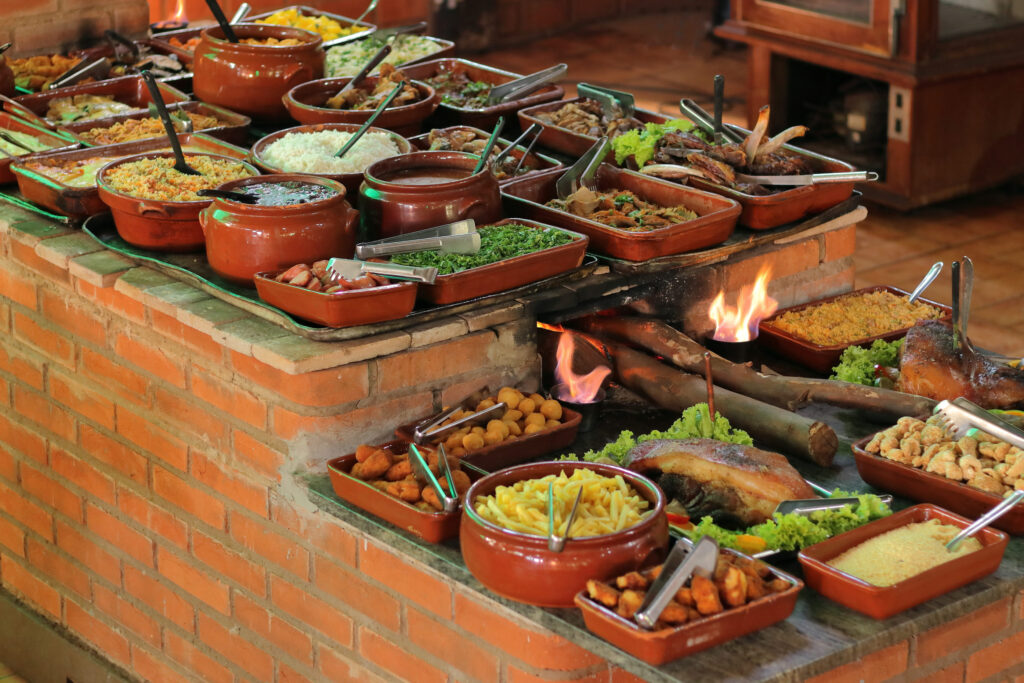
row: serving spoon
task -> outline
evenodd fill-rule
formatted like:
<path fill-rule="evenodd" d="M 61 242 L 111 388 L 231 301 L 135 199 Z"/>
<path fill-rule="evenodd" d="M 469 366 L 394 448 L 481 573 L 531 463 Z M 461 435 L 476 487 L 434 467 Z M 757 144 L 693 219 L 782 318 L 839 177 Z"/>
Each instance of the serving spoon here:
<path fill-rule="evenodd" d="M 167 136 L 175 159 L 174 169 L 186 175 L 203 175 L 198 171 L 190 166 L 186 161 L 174 126 L 155 79 L 150 71 L 143 71 L 141 76 L 150 92 L 151 99 L 163 124 Z"/>
<path fill-rule="evenodd" d="M 362 68 L 358 73 L 354 76 L 333 96 L 325 102 L 326 106 L 332 108 L 340 108 L 343 103 L 345 94 L 353 89 L 366 78 L 367 75 L 391 53 L 393 47 L 389 44 L 385 44 L 378 51 Z"/>
<path fill-rule="evenodd" d="M 197 195 L 228 199 L 248 204 L 253 204 L 257 203 L 257 198 L 252 195 L 236 191 L 216 189 L 201 189 L 196 192 Z"/>
<path fill-rule="evenodd" d="M 554 517 L 554 501 L 553 482 L 549 482 L 547 502 L 548 520 L 548 549 L 553 552 L 562 552 L 569 537 L 571 526 L 575 518 L 580 500 L 583 492 L 583 486 L 579 488 L 575 499 L 566 521 L 565 531 L 564 535 L 557 535 L 555 530 Z"/>
<path fill-rule="evenodd" d="M 371 12 L 376 8 L 378 4 L 378 0 L 371 0 L 371 1 L 364 11 L 354 20 L 353 25 L 361 21 Z"/>
<path fill-rule="evenodd" d="M 379 116 L 390 104 L 394 99 L 406 86 L 406 81 L 401 81 L 378 106 L 374 112 L 343 146 L 335 155 L 336 158 L 342 158 L 355 144 L 360 139 Z"/>
<path fill-rule="evenodd" d="M 219 25 L 224 33 L 225 37 L 232 43 L 238 43 L 239 41 L 230 23 L 227 19 L 217 0 L 206 0 L 207 5 L 213 14 Z"/>
<path fill-rule="evenodd" d="M 1024 497 L 1024 490 L 1018 490 L 988 511 L 987 513 L 965 528 L 945 545 L 948 552 L 955 552 L 963 540 L 972 536 L 985 527 L 989 525 L 1019 503 Z"/>
<path fill-rule="evenodd" d="M 940 273 L 944 266 L 944 262 L 938 261 L 933 264 L 929 270 L 912 292 L 908 298 L 908 303 L 914 303 L 919 296 L 933 283 Z"/>

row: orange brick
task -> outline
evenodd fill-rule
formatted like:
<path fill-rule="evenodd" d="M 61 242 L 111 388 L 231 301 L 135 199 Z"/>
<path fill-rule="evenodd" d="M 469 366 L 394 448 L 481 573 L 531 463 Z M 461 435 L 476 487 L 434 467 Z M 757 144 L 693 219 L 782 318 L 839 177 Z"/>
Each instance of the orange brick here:
<path fill-rule="evenodd" d="M 913 680 L 922 683 L 963 683 L 965 678 L 966 666 L 966 661 L 960 661 L 951 664 L 938 671 L 929 672 L 925 674 L 914 678 Z M 914 669 L 908 673 L 914 673 L 918 669 Z"/>
<path fill-rule="evenodd" d="M 365 627 L 359 627 L 359 652 L 365 659 L 411 683 L 446 683 L 448 675 L 395 644 L 392 639 L 383 637 Z"/>
<path fill-rule="evenodd" d="M 157 621 L 136 607 L 116 593 L 97 583 L 93 584 L 93 604 L 100 610 L 111 617 L 115 622 L 122 625 L 154 646 L 161 647 L 161 627 Z"/>
<path fill-rule="evenodd" d="M 250 435 L 237 429 L 232 429 L 233 451 L 238 459 L 247 464 L 257 471 L 272 478 L 276 481 L 280 481 L 281 477 L 279 469 L 284 462 L 284 455 L 277 451 L 258 441 Z"/>
<path fill-rule="evenodd" d="M 99 287 L 79 279 L 76 284 L 79 292 L 83 297 L 96 302 L 105 309 L 116 311 L 124 317 L 140 323 L 145 323 L 145 306 L 140 302 L 126 296 L 112 287 Z"/>
<path fill-rule="evenodd" d="M 103 321 L 88 311 L 70 303 L 67 296 L 55 293 L 43 288 L 39 293 L 41 305 L 41 311 L 49 321 L 65 329 L 79 339 L 84 339 L 102 347 L 106 345 L 106 327 Z"/>
<path fill-rule="evenodd" d="M 336 650 L 320 645 L 318 649 L 317 663 L 319 671 L 325 680 L 334 681 L 358 681 L 362 683 L 383 683 L 385 679 L 369 671 L 339 654 Z"/>
<path fill-rule="evenodd" d="M 272 411 L 273 433 L 282 439 L 290 440 L 303 433 L 353 440 L 352 447 L 371 438 L 385 438 L 391 430 L 383 425 L 404 424 L 433 412 L 433 392 L 425 391 L 375 404 L 362 408 L 348 410 L 338 414 L 323 416 L 302 415 L 280 406 L 275 406 Z"/>
<path fill-rule="evenodd" d="M 228 549 L 219 541 L 198 531 L 192 531 L 192 547 L 193 553 L 197 559 L 206 564 L 218 573 L 236 582 L 249 591 L 261 597 L 266 596 L 266 571 L 263 567 L 248 560 L 239 554 Z"/>
<path fill-rule="evenodd" d="M 0 483 L 0 500 L 4 501 L 2 510 L 17 521 L 49 540 L 53 540 L 53 523 L 51 514 L 33 502 L 27 500 L 20 491 Z"/>
<path fill-rule="evenodd" d="M 2 295 L 0 295 L 0 331 L 7 333 L 10 333 L 10 304 L 3 300 L 2 299 Z"/>
<path fill-rule="evenodd" d="M 166 352 L 154 343 L 131 337 L 125 334 L 116 334 L 114 346 L 116 353 L 130 363 L 145 371 L 178 387 L 184 388 L 186 384 L 185 364 L 181 359 Z"/>
<path fill-rule="evenodd" d="M 82 348 L 79 369 L 82 375 L 99 383 L 122 398 L 143 405 L 148 405 L 149 398 L 147 394 L 149 383 L 146 378 L 103 355 L 87 348 Z"/>
<path fill-rule="evenodd" d="M 19 312 L 13 311 L 13 325 L 15 337 L 24 342 L 35 351 L 69 368 L 74 368 L 74 347 L 71 340 L 53 330 L 42 327 L 29 317 Z"/>
<path fill-rule="evenodd" d="M 0 296 L 4 297 L 33 310 L 37 310 L 37 289 L 35 284 L 14 274 L 10 269 L 6 267 L 0 270 Z"/>
<path fill-rule="evenodd" d="M 118 509 L 129 518 L 155 532 L 178 547 L 184 549 L 187 545 L 187 528 L 184 522 L 180 520 L 172 513 L 154 504 L 142 497 L 124 488 L 118 488 Z"/>
<path fill-rule="evenodd" d="M 645 683 L 643 679 L 631 673 L 617 667 L 612 666 L 610 672 L 610 677 L 611 683 Z"/>
<path fill-rule="evenodd" d="M 449 584 L 411 565 L 404 559 L 364 540 L 359 551 L 359 568 L 361 572 L 387 586 L 442 617 L 451 618 L 452 612 L 452 591 Z"/>
<path fill-rule="evenodd" d="M 230 522 L 230 532 L 233 539 L 247 549 L 269 560 L 275 564 L 295 574 L 305 581 L 309 574 L 309 553 L 293 540 L 275 532 L 267 522 L 260 522 L 232 511 Z"/>
<path fill-rule="evenodd" d="M 499 660 L 497 656 L 475 644 L 464 634 L 456 631 L 414 608 L 408 608 L 407 613 L 407 631 L 410 640 L 419 647 L 453 666 L 473 678 L 484 681 L 496 681 L 499 676 Z"/>
<path fill-rule="evenodd" d="M 906 671 L 909 657 L 909 642 L 905 641 L 895 645 L 876 651 L 861 657 L 859 661 L 852 662 L 809 679 L 806 683 L 859 683 L 863 681 L 881 681 L 892 677 Z"/>
<path fill-rule="evenodd" d="M 751 286 L 757 277 L 760 270 L 766 265 L 771 267 L 771 280 L 775 280 L 818 267 L 820 252 L 817 240 L 813 239 L 788 245 L 770 252 L 732 262 L 724 269 L 725 277 L 724 288 L 726 292 L 739 292 L 743 286 Z M 735 306 L 734 299 L 727 296 L 725 302 Z"/>
<path fill-rule="evenodd" d="M 85 640 L 95 645 L 104 657 L 126 666 L 129 662 L 129 645 L 126 638 L 109 627 L 105 623 L 88 612 L 73 600 L 65 600 L 65 620 L 67 627 Z"/>
<path fill-rule="evenodd" d="M 496 338 L 493 332 L 487 330 L 417 349 L 394 354 L 377 360 L 377 392 L 384 394 L 406 387 L 419 385 L 446 379 L 471 369 L 489 364 L 489 352 Z"/>
<path fill-rule="evenodd" d="M 835 230 L 824 234 L 824 261 L 827 262 L 837 260 L 854 254 L 856 250 L 856 225 L 851 225 L 839 230 Z"/>
<path fill-rule="evenodd" d="M 161 654 L 155 654 L 141 647 L 137 644 L 131 643 L 132 669 L 141 679 L 155 683 L 176 683 L 184 678 L 183 674 L 172 667 L 167 659 Z M 231 679 L 223 679 L 226 681 Z"/>
<path fill-rule="evenodd" d="M 53 551 L 53 545 L 44 544 L 29 536 L 27 540 L 27 560 L 32 567 L 34 571 L 62 584 L 80 595 L 88 597 L 90 590 L 90 581 L 88 575 L 63 556 Z"/>
<path fill-rule="evenodd" d="M 967 661 L 965 683 L 973 683 L 1005 671 L 1024 660 L 1024 631 L 1019 631 L 991 645 L 971 654 Z"/>
<path fill-rule="evenodd" d="M 509 663 L 506 669 L 506 683 L 545 683 L 552 680 L 549 676 L 536 675 L 522 670 Z M 567 678 L 559 678 L 558 681 L 570 681 L 574 683 L 608 683 L 613 680 L 608 670 L 604 669 L 595 672 L 583 673 Z M 624 683 L 628 680 L 638 683 L 643 683 L 643 679 L 623 671 L 622 673 L 632 677 L 631 679 L 622 678 L 614 680 Z"/>
<path fill-rule="evenodd" d="M 84 462 L 67 451 L 57 446 L 51 445 L 50 452 L 51 466 L 55 474 L 63 477 L 85 491 L 92 496 L 100 499 L 112 505 L 115 503 L 114 483 L 110 478 L 101 473 L 90 464 Z"/>
<path fill-rule="evenodd" d="M 153 491 L 174 505 L 217 529 L 225 529 L 226 515 L 224 504 L 212 496 L 198 489 L 191 483 L 175 475 L 162 467 L 153 465 Z"/>
<path fill-rule="evenodd" d="M 271 600 L 275 607 L 304 623 L 308 624 L 322 634 L 346 647 L 351 647 L 353 642 L 353 621 L 337 608 L 312 595 L 307 589 L 271 574 Z"/>
<path fill-rule="evenodd" d="M 12 350 L 0 348 L 0 371 L 9 373 L 19 380 L 38 390 L 43 390 L 43 363 L 38 360 Z"/>
<path fill-rule="evenodd" d="M 189 349 L 199 353 L 206 358 L 220 364 L 224 362 L 224 347 L 210 336 L 206 333 L 186 325 L 182 327 L 181 336 L 182 340 Z"/>
<path fill-rule="evenodd" d="M 194 395 L 198 398 L 243 421 L 259 429 L 264 429 L 267 424 L 267 418 L 268 412 L 266 404 L 257 396 L 250 392 L 233 387 L 228 383 L 199 368 L 193 366 L 191 373 L 191 388 Z"/>
<path fill-rule="evenodd" d="M 183 441 L 164 429 L 154 424 L 141 415 L 133 412 L 122 405 L 118 405 L 116 410 L 117 422 L 117 431 L 120 435 L 145 451 L 151 453 L 166 463 L 182 471 L 187 469 L 188 454 L 187 445 Z"/>
<path fill-rule="evenodd" d="M 225 496 L 235 503 L 244 507 L 262 517 L 268 517 L 268 490 L 266 486 L 262 486 L 248 482 L 239 477 L 230 475 L 226 472 L 223 464 L 211 460 L 193 449 L 191 456 L 191 462 L 190 473 L 199 481 Z"/>
<path fill-rule="evenodd" d="M 75 442 L 76 422 L 71 414 L 50 402 L 45 395 L 17 385 L 13 387 L 14 408 L 17 412 L 54 434 L 68 441 Z"/>
<path fill-rule="evenodd" d="M 259 680 L 272 680 L 274 673 L 274 664 L 271 655 L 241 636 L 234 634 L 206 614 L 200 613 L 199 618 L 199 636 L 204 643 L 227 658 Z"/>
<path fill-rule="evenodd" d="M 278 683 L 312 683 L 312 679 L 290 667 L 283 662 L 277 661 L 277 679 Z"/>
<path fill-rule="evenodd" d="M 0 414 L 0 441 L 5 443 L 22 454 L 42 464 L 47 462 L 46 440 L 36 432 L 11 420 L 7 415 Z"/>
<path fill-rule="evenodd" d="M 43 503 L 76 521 L 82 522 L 83 518 L 82 499 L 48 474 L 34 468 L 22 461 L 19 471 L 22 487 L 25 491 L 38 499 Z"/>
<path fill-rule="evenodd" d="M 183 639 L 176 634 L 168 631 L 165 649 L 174 661 L 184 666 L 190 671 L 199 674 L 200 680 L 214 682 L 232 683 L 234 676 L 231 671 L 200 650 L 192 643 Z"/>
<path fill-rule="evenodd" d="M 362 612 L 386 628 L 397 632 L 400 627 L 400 602 L 382 590 L 361 579 L 356 573 L 335 564 L 322 556 L 314 555 L 315 583 L 319 587 L 338 598 L 347 605 Z"/>
<path fill-rule="evenodd" d="M 190 563 L 188 559 L 180 558 L 161 546 L 157 546 L 157 562 L 160 573 L 187 592 L 224 614 L 230 614 L 229 587 L 221 581 L 214 578 L 212 573 L 207 573 L 201 568 Z"/>
<path fill-rule="evenodd" d="M 254 358 L 231 351 L 230 356 L 232 366 L 239 374 L 289 400 L 304 406 L 321 407 L 349 403 L 369 396 L 369 365 L 364 362 L 295 375 L 290 375 Z"/>
<path fill-rule="evenodd" d="M 148 482 L 148 462 L 146 458 L 130 448 L 103 434 L 87 424 L 81 424 L 79 431 L 79 445 L 90 455 L 97 460 L 127 476 L 132 481 L 145 486 Z"/>
<path fill-rule="evenodd" d="M 152 539 L 133 529 L 120 519 L 91 503 L 87 503 L 86 525 L 88 529 L 102 538 L 118 549 L 142 564 L 150 567 L 154 567 L 154 543 Z"/>
<path fill-rule="evenodd" d="M 16 563 L 9 555 L 0 555 L 0 575 L 4 587 L 21 596 L 29 603 L 48 614 L 56 621 L 60 621 L 61 613 L 61 598 L 58 591 L 34 576 L 20 564 Z"/>
<path fill-rule="evenodd" d="M 351 566 L 356 566 L 356 539 L 352 534 L 342 528 L 334 518 L 320 515 L 312 519 L 298 517 L 287 503 L 271 500 L 271 519 L 296 534 L 304 536 L 314 547 Z"/>
<path fill-rule="evenodd" d="M 193 607 L 182 597 L 155 579 L 132 566 L 126 565 L 124 573 L 124 587 L 128 593 L 147 605 L 158 614 L 169 620 L 185 631 L 194 632 L 195 628 L 194 620 L 195 616 Z"/>
<path fill-rule="evenodd" d="M 87 388 L 78 382 L 55 370 L 51 370 L 49 378 L 49 393 L 58 402 L 80 415 L 109 429 L 114 429 L 114 402 L 99 393 Z"/>
<path fill-rule="evenodd" d="M 227 427 L 224 423 L 195 403 L 165 390 L 157 388 L 154 393 L 154 409 L 160 413 L 161 417 L 174 423 L 181 429 L 196 436 L 214 443 L 225 443 L 227 438 Z"/>
<path fill-rule="evenodd" d="M 0 446 L 0 476 L 12 483 L 17 483 L 17 464 L 11 451 L 5 446 Z"/>
<path fill-rule="evenodd" d="M 459 592 L 454 598 L 455 624 L 535 668 L 569 670 L 584 668 L 601 663 L 601 658 L 555 634 L 541 632 L 522 623 L 518 623 L 496 612 L 502 608 L 496 605 L 486 605 Z"/>
<path fill-rule="evenodd" d="M 67 268 L 61 268 L 39 257 L 34 250 L 34 245 L 12 240 L 10 244 L 10 252 L 13 257 L 36 272 L 59 283 L 67 284 L 71 281 Z"/>
<path fill-rule="evenodd" d="M 233 610 L 232 615 L 235 621 L 276 645 L 283 652 L 308 666 L 313 666 L 313 643 L 310 635 L 294 627 L 278 616 L 270 612 L 239 591 L 235 591 L 232 598 Z"/>
<path fill-rule="evenodd" d="M 76 529 L 62 521 L 56 520 L 56 540 L 57 546 L 95 573 L 114 585 L 119 585 L 121 581 L 120 568 L 120 561 L 105 550 L 99 547 L 93 539 L 85 536 Z"/>
<path fill-rule="evenodd" d="M 25 534 L 19 527 L 0 516 L 0 545 L 2 545 L 12 552 L 21 557 L 25 557 Z"/>
<path fill-rule="evenodd" d="M 975 611 L 965 616 L 928 630 L 917 636 L 916 653 L 916 665 L 922 666 L 962 648 L 966 642 L 974 642 L 994 634 L 1005 628 L 1009 623 L 1011 598 L 1005 598 Z"/>

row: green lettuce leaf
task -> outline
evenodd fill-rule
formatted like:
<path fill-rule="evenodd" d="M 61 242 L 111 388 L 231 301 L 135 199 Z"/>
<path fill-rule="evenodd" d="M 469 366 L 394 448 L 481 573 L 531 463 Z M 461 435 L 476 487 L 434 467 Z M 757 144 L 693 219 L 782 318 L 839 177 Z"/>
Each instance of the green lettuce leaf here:
<path fill-rule="evenodd" d="M 629 156 L 633 156 L 638 167 L 643 167 L 654 155 L 656 144 L 665 133 L 671 130 L 688 131 L 693 128 L 693 123 L 683 119 L 673 119 L 661 124 L 648 122 L 643 129 L 635 129 L 627 132 L 615 138 L 611 141 L 617 164 L 621 165 Z"/>

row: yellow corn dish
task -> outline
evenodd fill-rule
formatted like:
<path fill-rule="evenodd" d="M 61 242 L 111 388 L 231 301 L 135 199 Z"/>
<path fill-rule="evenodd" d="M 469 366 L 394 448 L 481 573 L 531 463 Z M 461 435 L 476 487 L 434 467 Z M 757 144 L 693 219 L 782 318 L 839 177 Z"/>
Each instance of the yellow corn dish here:
<path fill-rule="evenodd" d="M 289 26 L 319 33 L 324 41 L 329 41 L 337 38 L 367 31 L 368 27 L 356 25 L 343 26 L 338 22 L 326 16 L 322 15 L 312 17 L 301 14 L 298 9 L 292 8 L 278 11 L 263 19 L 257 20 L 258 23 Z"/>
<path fill-rule="evenodd" d="M 498 486 L 491 495 L 477 497 L 473 504 L 475 511 L 484 519 L 512 531 L 541 536 L 549 535 L 547 505 L 549 483 L 553 483 L 555 534 L 566 536 L 565 523 L 579 490 L 584 489 L 569 536 L 574 538 L 609 534 L 637 525 L 650 514 L 649 505 L 621 476 L 607 477 L 588 469 L 576 469 L 568 477 L 565 472 L 540 478 L 520 481 L 511 486 Z"/>

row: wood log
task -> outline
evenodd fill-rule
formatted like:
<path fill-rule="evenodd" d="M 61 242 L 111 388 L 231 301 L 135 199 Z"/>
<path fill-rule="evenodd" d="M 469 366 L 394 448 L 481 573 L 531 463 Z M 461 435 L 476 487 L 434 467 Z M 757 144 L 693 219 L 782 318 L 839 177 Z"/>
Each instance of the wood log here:
<path fill-rule="evenodd" d="M 761 444 L 825 467 L 830 466 L 838 447 L 838 437 L 828 425 L 722 388 L 715 388 L 716 410 L 728 419 L 732 425 L 748 432 Z M 697 403 L 706 401 L 707 396 L 704 379 L 696 375 L 687 374 L 666 365 L 644 353 L 621 344 L 605 342 L 605 346 L 614 362 L 615 377 L 619 383 L 663 408 L 680 412 Z"/>
<path fill-rule="evenodd" d="M 852 409 L 879 420 L 893 422 L 904 416 L 919 416 L 931 413 L 937 402 L 927 398 L 905 393 L 833 380 L 766 375 L 713 354 L 712 371 L 714 383 L 758 400 L 791 410 L 816 402 L 820 402 Z M 703 346 L 669 325 L 657 319 L 629 317 L 591 317 L 574 322 L 574 326 L 597 336 L 623 341 L 665 358 L 681 369 L 698 374 L 704 375 Z"/>

